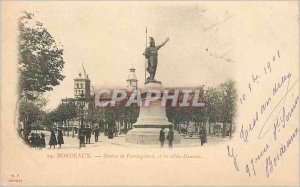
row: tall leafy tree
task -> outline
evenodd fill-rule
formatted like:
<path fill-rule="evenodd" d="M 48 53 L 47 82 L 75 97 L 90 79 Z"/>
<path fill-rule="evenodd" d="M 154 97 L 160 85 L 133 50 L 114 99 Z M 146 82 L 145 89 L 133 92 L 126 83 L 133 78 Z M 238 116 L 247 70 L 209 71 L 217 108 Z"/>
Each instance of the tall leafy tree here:
<path fill-rule="evenodd" d="M 18 102 L 19 120 L 19 130 L 23 130 L 23 136 L 25 140 L 28 140 L 28 136 L 30 132 L 30 124 L 40 121 L 46 116 L 42 109 L 46 102 L 42 97 L 44 92 L 52 90 L 52 87 L 58 85 L 64 78 L 61 72 L 65 63 L 62 56 L 63 54 L 63 48 L 57 44 L 51 34 L 47 30 L 42 23 L 36 20 L 33 14 L 25 11 L 23 16 L 20 17 L 18 21 L 19 38 L 18 43 L 18 60 L 19 82 L 19 98 Z"/>
<path fill-rule="evenodd" d="M 209 124 L 208 134 L 209 133 L 210 135 L 211 129 L 212 124 L 216 124 L 220 119 L 220 115 L 221 113 L 220 109 L 221 101 L 221 95 L 220 91 L 216 88 L 208 88 L 206 91 L 205 96 L 207 100 L 207 116 Z"/>
<path fill-rule="evenodd" d="M 50 113 L 51 118 L 52 122 L 63 123 L 65 123 L 69 129 L 69 122 L 69 121 L 77 117 L 78 113 L 78 111 L 77 106 L 72 102 L 68 102 L 70 103 L 63 104 L 63 103 L 61 104 L 54 110 Z M 68 136 L 69 134 L 69 130 L 68 131 Z"/>
<path fill-rule="evenodd" d="M 42 125 L 46 127 L 48 129 L 54 128 L 53 127 L 53 121 L 54 123 L 53 116 L 54 112 L 52 111 L 50 112 L 46 112 L 44 116 L 43 117 L 42 121 Z"/>
<path fill-rule="evenodd" d="M 222 111 L 220 114 L 221 119 L 220 119 L 223 123 L 223 133 L 222 131 L 223 136 L 226 136 L 226 124 L 229 124 L 229 134 L 231 137 L 232 131 L 232 125 L 234 121 L 233 121 L 236 114 L 237 106 L 237 92 L 235 86 L 235 82 L 232 80 L 228 80 L 220 85 L 221 97 L 222 103 L 220 107 L 221 111 Z"/>
<path fill-rule="evenodd" d="M 64 66 L 63 53 L 62 47 L 58 45 L 55 41 L 53 37 L 44 26 L 41 22 L 35 20 L 34 14 L 25 11 L 23 16 L 19 18 L 18 24 L 19 34 L 19 38 L 18 42 L 19 46 L 19 57 L 18 61 L 19 67 L 19 92 L 21 97 L 25 97 L 34 101 L 36 92 L 42 93 L 53 89 L 53 86 L 57 86 L 65 78 L 61 73 Z"/>

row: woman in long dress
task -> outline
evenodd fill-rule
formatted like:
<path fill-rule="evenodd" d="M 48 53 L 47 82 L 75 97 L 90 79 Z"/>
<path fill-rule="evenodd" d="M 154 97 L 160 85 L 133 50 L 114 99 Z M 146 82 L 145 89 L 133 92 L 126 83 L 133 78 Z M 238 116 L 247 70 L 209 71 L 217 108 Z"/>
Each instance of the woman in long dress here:
<path fill-rule="evenodd" d="M 56 133 L 52 130 L 51 129 L 50 141 L 49 139 L 50 150 L 53 145 L 54 147 L 55 150 L 55 145 L 57 145 L 57 140 L 55 134 Z"/>

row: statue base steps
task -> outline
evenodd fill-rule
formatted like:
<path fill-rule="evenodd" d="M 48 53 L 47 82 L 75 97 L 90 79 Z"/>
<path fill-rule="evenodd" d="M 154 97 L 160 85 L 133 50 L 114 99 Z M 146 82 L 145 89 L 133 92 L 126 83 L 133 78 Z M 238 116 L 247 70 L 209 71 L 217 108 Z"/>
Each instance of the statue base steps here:
<path fill-rule="evenodd" d="M 159 136 L 161 128 L 164 128 L 166 138 L 170 127 L 173 126 L 168 120 L 166 116 L 166 111 L 165 107 L 161 106 L 161 100 L 156 100 L 158 101 L 150 102 L 149 106 L 145 107 L 144 104 L 140 107 L 139 117 L 136 122 L 133 126 L 133 129 L 128 132 L 126 136 L 126 142 L 140 144 L 156 144 L 160 145 Z M 149 90 L 156 89 L 161 91 L 164 89 L 160 83 L 154 83 L 152 82 L 144 85 L 146 86 L 140 90 L 143 94 Z M 174 130 L 174 137 L 173 144 L 177 144 L 181 143 L 181 136 Z M 167 138 L 164 143 L 168 144 Z"/>

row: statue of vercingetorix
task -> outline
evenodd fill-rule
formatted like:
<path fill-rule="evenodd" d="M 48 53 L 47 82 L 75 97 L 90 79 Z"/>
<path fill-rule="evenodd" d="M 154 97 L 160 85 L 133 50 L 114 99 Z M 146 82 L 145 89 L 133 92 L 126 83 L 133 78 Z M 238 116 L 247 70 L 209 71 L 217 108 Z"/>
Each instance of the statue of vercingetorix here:
<path fill-rule="evenodd" d="M 150 46 L 146 48 L 145 52 L 143 54 L 148 61 L 148 65 L 147 70 L 150 75 L 147 79 L 146 83 L 152 82 L 156 82 L 160 83 L 161 82 L 157 81 L 154 79 L 156 71 L 158 60 L 158 50 L 163 46 L 169 41 L 169 38 L 166 38 L 166 39 L 161 45 L 155 46 L 155 43 L 154 38 L 150 37 L 149 36 L 150 40 Z"/>

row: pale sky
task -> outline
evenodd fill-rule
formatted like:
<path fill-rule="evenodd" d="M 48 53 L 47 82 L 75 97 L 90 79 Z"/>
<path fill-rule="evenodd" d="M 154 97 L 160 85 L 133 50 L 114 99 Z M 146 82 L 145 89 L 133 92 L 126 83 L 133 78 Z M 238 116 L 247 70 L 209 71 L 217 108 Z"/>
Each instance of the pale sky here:
<path fill-rule="evenodd" d="M 53 91 L 47 93 L 46 96 L 49 100 L 47 108 L 55 108 L 63 97 L 73 97 L 73 78 L 78 76 L 78 72 L 82 72 L 82 61 L 95 88 L 116 87 L 125 87 L 130 66 L 136 67 L 136 74 L 139 81 L 139 87 L 143 86 L 145 58 L 142 54 L 145 48 L 145 27 L 148 26 L 148 36 L 154 37 L 157 45 L 169 37 L 170 41 L 159 51 L 156 79 L 161 81 L 165 87 L 177 87 L 206 85 L 215 86 L 231 77 L 235 70 L 235 60 L 232 54 L 235 41 L 232 27 L 235 23 L 235 18 L 227 8 L 210 7 L 193 3 L 169 4 L 164 3 L 156 4 L 129 3 L 125 5 L 113 6 L 109 3 L 82 3 L 82 6 L 77 6 L 64 2 L 52 9 L 45 5 L 41 4 L 37 7 L 28 7 L 27 11 L 36 12 L 36 18 L 42 21 L 51 34 L 63 45 L 65 65 L 62 73 L 66 76 L 59 86 L 54 87 Z"/>

